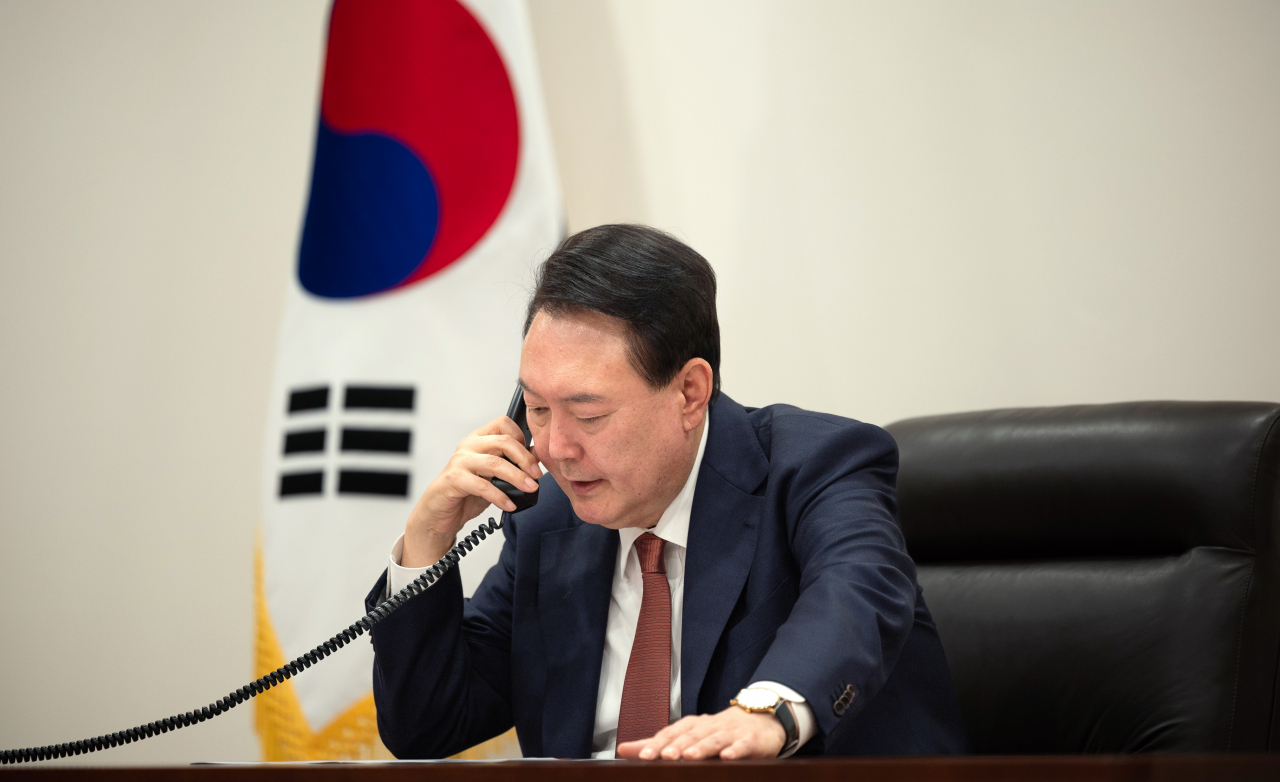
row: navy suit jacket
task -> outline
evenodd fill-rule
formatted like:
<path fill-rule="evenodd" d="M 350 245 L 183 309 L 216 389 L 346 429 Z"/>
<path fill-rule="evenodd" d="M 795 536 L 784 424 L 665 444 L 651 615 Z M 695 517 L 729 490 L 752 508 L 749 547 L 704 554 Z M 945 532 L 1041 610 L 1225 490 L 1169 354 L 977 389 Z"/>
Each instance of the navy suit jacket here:
<path fill-rule="evenodd" d="M 966 744 L 951 674 L 895 518 L 896 445 L 886 432 L 871 425 L 783 405 L 748 410 L 722 394 L 711 408 L 710 429 L 693 502 L 687 546 L 681 664 L 681 711 L 685 715 L 723 711 L 740 688 L 756 680 L 780 681 L 805 696 L 814 711 L 819 731 L 800 754 L 911 754 L 964 752 Z M 580 521 L 553 478 L 541 482 L 540 502 L 507 523 L 502 554 L 470 600 L 464 601 L 457 569 L 383 621 L 371 632 L 375 653 L 373 683 L 381 739 L 398 758 L 445 757 L 515 727 L 524 756 L 589 757 L 619 533 Z M 366 600 L 370 610 L 383 599 L 385 572 Z"/>

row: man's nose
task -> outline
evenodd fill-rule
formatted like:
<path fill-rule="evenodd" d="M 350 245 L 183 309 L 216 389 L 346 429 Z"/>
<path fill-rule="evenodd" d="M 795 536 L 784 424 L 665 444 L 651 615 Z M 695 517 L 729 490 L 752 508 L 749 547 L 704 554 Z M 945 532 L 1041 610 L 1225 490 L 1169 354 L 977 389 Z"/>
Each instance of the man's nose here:
<path fill-rule="evenodd" d="M 565 421 L 556 419 L 554 415 L 544 431 L 546 453 L 551 460 L 562 461 L 574 459 L 580 457 L 580 448 L 572 431 Z"/>

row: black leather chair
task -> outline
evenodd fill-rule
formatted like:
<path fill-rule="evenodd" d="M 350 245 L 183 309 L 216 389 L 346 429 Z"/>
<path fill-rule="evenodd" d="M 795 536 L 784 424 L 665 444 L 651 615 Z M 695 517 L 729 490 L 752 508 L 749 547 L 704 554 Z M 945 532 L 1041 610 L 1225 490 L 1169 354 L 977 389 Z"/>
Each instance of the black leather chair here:
<path fill-rule="evenodd" d="M 1260 403 L 1145 402 L 1107 405 L 989 411 L 911 419 L 888 426 L 902 453 L 898 489 L 901 524 L 952 668 L 973 750 L 981 754 L 1177 751 L 1280 751 L 1280 713 L 1277 709 L 1280 660 L 1280 405 Z"/>

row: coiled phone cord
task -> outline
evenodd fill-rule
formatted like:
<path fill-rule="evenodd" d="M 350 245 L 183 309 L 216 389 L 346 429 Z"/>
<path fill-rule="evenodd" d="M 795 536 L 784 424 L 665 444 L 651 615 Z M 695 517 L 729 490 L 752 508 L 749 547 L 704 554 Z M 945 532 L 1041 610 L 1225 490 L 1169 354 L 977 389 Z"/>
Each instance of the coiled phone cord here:
<path fill-rule="evenodd" d="M 482 540 L 503 527 L 511 514 L 504 512 L 497 523 L 491 517 L 474 531 L 466 536 L 438 561 L 412 582 L 337 635 L 294 660 L 205 707 L 126 730 L 90 739 L 50 746 L 0 751 L 0 763 L 5 765 L 51 759 L 83 754 L 138 741 L 213 718 L 294 676 L 353 640 L 383 620 L 410 599 L 430 588 Z"/>

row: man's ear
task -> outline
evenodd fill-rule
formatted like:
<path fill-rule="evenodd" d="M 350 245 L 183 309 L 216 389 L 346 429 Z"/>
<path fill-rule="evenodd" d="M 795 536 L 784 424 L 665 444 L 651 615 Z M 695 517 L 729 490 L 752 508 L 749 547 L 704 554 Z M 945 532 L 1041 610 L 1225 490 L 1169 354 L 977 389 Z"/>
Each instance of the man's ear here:
<path fill-rule="evenodd" d="M 682 416 L 684 428 L 686 432 L 697 428 L 704 420 L 707 408 L 710 403 L 713 383 L 713 372 L 708 362 L 701 358 L 694 358 L 687 361 L 674 380 L 678 391 L 682 394 Z"/>

